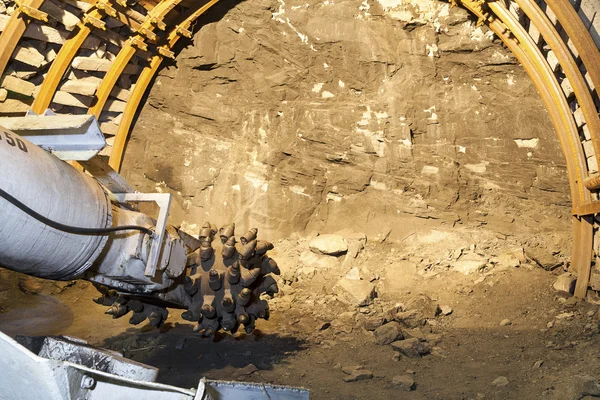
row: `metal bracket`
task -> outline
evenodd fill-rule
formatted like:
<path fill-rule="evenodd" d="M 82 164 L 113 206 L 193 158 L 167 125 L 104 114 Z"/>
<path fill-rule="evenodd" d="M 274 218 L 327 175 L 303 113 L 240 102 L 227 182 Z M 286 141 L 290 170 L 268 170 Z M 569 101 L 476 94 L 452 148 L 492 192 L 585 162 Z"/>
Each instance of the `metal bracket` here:
<path fill-rule="evenodd" d="M 167 193 L 114 193 L 114 195 L 118 201 L 122 203 L 127 202 L 153 202 L 157 204 L 160 211 L 157 219 L 155 236 L 151 239 L 153 240 L 144 275 L 150 277 L 155 276 L 165 234 L 166 227 L 172 199 L 172 195 Z"/>
<path fill-rule="evenodd" d="M 48 14 L 35 8 L 28 5 L 24 4 L 24 0 L 15 0 L 15 4 L 16 4 L 19 11 L 24 14 L 31 18 L 41 21 L 48 22 Z"/>
<path fill-rule="evenodd" d="M 165 46 L 158 46 L 157 49 L 160 55 L 161 55 L 168 58 L 173 59 L 175 58 L 174 52 Z"/>
<path fill-rule="evenodd" d="M 147 51 L 148 47 L 147 45 L 140 36 L 136 36 L 130 38 L 131 45 L 143 51 Z"/>
<path fill-rule="evenodd" d="M 117 12 L 107 0 L 100 0 L 95 3 L 97 9 L 104 11 L 103 12 L 108 15 L 108 16 L 115 17 L 117 16 Z"/>
<path fill-rule="evenodd" d="M 83 23 L 86 25 L 90 25 L 98 29 L 102 30 L 106 30 L 106 23 L 103 21 L 90 15 L 85 15 L 83 18 Z"/>
<path fill-rule="evenodd" d="M 96 119 L 93 115 L 56 115 L 51 110 L 47 110 L 39 116 L 30 110 L 25 117 L 8 117 L 0 118 L 0 125 L 12 131 L 44 149 L 51 152 L 59 158 L 66 161 L 86 161 L 93 157 L 107 145 Z"/>

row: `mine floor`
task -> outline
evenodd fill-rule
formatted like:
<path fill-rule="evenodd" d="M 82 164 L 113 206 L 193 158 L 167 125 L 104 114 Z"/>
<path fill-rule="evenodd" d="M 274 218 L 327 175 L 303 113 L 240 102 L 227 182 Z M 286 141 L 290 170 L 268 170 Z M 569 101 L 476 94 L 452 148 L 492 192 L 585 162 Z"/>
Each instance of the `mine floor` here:
<path fill-rule="evenodd" d="M 440 247 L 417 256 L 427 237 L 401 245 L 369 241 L 353 261 L 343 257 L 318 256 L 313 262 L 320 267 L 305 266 L 309 239 L 285 239 L 276 244 L 283 272 L 279 282 L 280 292 L 271 303 L 270 321 L 260 321 L 254 334 L 221 334 L 214 341 L 193 333 L 190 324 L 180 318 L 178 310 L 174 310 L 161 330 L 129 325 L 126 318 L 114 320 L 103 314 L 106 308 L 91 302 L 98 294 L 87 282 L 57 283 L 34 280 L 3 271 L 0 281 L 0 330 L 12 335 L 64 334 L 79 337 L 99 346 L 119 351 L 127 357 L 160 368 L 159 382 L 184 387 L 195 387 L 200 377 L 270 383 L 310 388 L 312 399 L 578 399 L 584 396 L 583 383 L 596 384 L 590 376 L 598 375 L 600 351 L 597 320 L 598 306 L 592 300 L 579 302 L 552 287 L 558 276 L 564 273 L 564 265 L 548 270 L 524 256 L 519 259 L 522 248 L 509 240 L 479 237 L 478 245 L 450 248 L 444 232 L 437 232 Z M 360 282 L 372 284 L 378 294 L 370 305 L 361 307 L 341 301 L 336 286 L 342 280 L 358 274 Z M 393 340 L 382 326 L 398 326 L 406 341 L 415 336 L 426 346 L 422 356 L 411 357 L 396 351 L 402 343 L 382 344 Z M 461 258 L 484 260 L 484 266 L 468 275 L 455 270 Z"/>

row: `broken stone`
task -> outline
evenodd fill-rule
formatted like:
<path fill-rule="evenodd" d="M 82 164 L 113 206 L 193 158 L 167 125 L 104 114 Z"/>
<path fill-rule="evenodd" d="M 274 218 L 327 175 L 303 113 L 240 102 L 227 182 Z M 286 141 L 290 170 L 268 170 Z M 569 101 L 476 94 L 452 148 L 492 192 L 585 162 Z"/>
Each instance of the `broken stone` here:
<path fill-rule="evenodd" d="M 33 47 L 29 46 L 18 46 L 13 54 L 14 59 L 25 64 L 30 65 L 36 68 L 40 68 L 45 61 L 45 57 L 38 50 Z"/>
<path fill-rule="evenodd" d="M 50 43 L 63 44 L 69 36 L 69 32 L 65 30 L 58 30 L 46 24 L 28 24 L 27 28 L 24 33 L 23 37 Z M 81 47 L 85 49 L 94 49 L 98 47 L 100 43 L 100 39 L 91 35 L 85 40 Z M 8 15 L 0 15 L 0 31 L 4 30 L 10 18 Z"/>
<path fill-rule="evenodd" d="M 504 319 L 500 322 L 500 326 L 507 326 L 512 325 L 512 322 L 508 319 Z"/>
<path fill-rule="evenodd" d="M 348 243 L 348 248 L 347 257 L 356 258 L 360 252 L 364 247 L 364 245 L 362 241 L 356 240 L 349 240 Z"/>
<path fill-rule="evenodd" d="M 239 378 L 244 376 L 248 376 L 258 371 L 259 369 L 253 364 L 248 364 L 248 365 L 244 367 L 239 369 L 232 374 L 234 379 L 239 379 Z"/>
<path fill-rule="evenodd" d="M 396 350 L 406 357 L 413 358 L 417 358 L 430 353 L 431 351 L 431 347 L 427 342 L 422 342 L 416 338 L 407 339 L 398 341 L 391 343 L 392 349 Z"/>
<path fill-rule="evenodd" d="M 8 93 L 6 89 L 0 88 L 0 102 L 4 102 L 7 99 Z"/>
<path fill-rule="evenodd" d="M 596 397 L 600 396 L 600 385 L 594 377 L 586 375 L 578 375 L 570 378 L 561 385 L 556 385 L 556 388 L 553 394 L 553 399 L 560 400 L 578 400 L 586 396 L 591 396 Z"/>
<path fill-rule="evenodd" d="M 363 380 L 368 380 L 373 378 L 373 374 L 371 371 L 363 369 L 354 369 L 349 375 L 349 376 L 344 378 L 345 383 L 346 382 L 355 382 Z M 346 370 L 342 370 L 347 373 Z"/>
<path fill-rule="evenodd" d="M 366 306 L 372 303 L 372 301 L 376 296 L 375 287 L 371 282 L 351 280 L 344 278 L 337 282 L 335 287 L 338 299 L 347 304 L 354 306 Z"/>
<path fill-rule="evenodd" d="M 413 328 L 409 329 L 404 329 L 403 328 L 402 333 L 405 339 L 415 338 L 421 341 L 426 341 L 426 334 L 419 328 Z"/>
<path fill-rule="evenodd" d="M 18 100 L 14 99 L 7 98 L 7 99 L 0 103 L 0 113 L 7 114 L 21 114 L 26 113 L 30 109 L 30 105 L 27 104 Z"/>
<path fill-rule="evenodd" d="M 414 299 L 407 304 L 407 309 L 412 309 L 416 310 L 425 318 L 435 318 L 441 311 L 438 304 L 425 294 L 421 293 L 416 299 Z"/>
<path fill-rule="evenodd" d="M 390 322 L 377 328 L 374 332 L 377 344 L 382 345 L 386 345 L 403 338 L 402 331 L 400 325 L 396 322 Z"/>
<path fill-rule="evenodd" d="M 560 275 L 559 275 L 557 279 L 553 285 L 554 289 L 560 292 L 564 292 L 566 293 L 573 294 L 574 292 L 576 281 L 576 276 L 569 272 L 566 272 Z"/>
<path fill-rule="evenodd" d="M 536 248 L 528 248 L 526 252 L 527 257 L 534 261 L 541 267 L 546 270 L 552 270 L 558 267 L 563 264 L 563 263 L 554 257 L 551 252 L 544 249 Z"/>
<path fill-rule="evenodd" d="M 59 104 L 81 108 L 88 108 L 92 106 L 93 102 L 93 98 L 73 94 L 62 91 L 57 91 L 53 99 L 53 103 Z"/>
<path fill-rule="evenodd" d="M 89 71 L 107 72 L 112 64 L 112 61 L 106 59 L 102 59 L 87 57 L 78 56 L 74 58 L 72 64 L 72 68 L 80 70 Z M 128 64 L 125 68 L 123 72 L 126 74 L 139 74 L 141 71 L 141 67 L 137 65 Z"/>
<path fill-rule="evenodd" d="M 354 267 L 345 275 L 345 279 L 354 280 L 360 280 L 361 278 L 359 269 L 356 267 Z"/>
<path fill-rule="evenodd" d="M 467 275 L 475 273 L 483 269 L 487 263 L 488 259 L 482 257 L 477 254 L 467 254 L 459 259 L 459 260 L 453 263 L 452 269 L 463 274 Z"/>
<path fill-rule="evenodd" d="M 305 251 L 300 254 L 299 263 L 305 266 L 320 269 L 330 269 L 334 268 L 339 265 L 337 259 L 330 257 L 316 254 L 309 251 Z"/>
<path fill-rule="evenodd" d="M 341 236 L 331 234 L 327 234 L 316 237 L 309 242 L 309 247 L 311 251 L 317 254 L 336 256 L 342 255 L 347 252 L 348 248 L 347 244 Z"/>
<path fill-rule="evenodd" d="M 504 376 L 500 376 L 490 383 L 494 386 L 500 387 L 504 387 L 508 385 L 509 384 L 509 380 L 505 377 Z"/>
<path fill-rule="evenodd" d="M 369 331 L 373 331 L 379 327 L 384 324 L 384 318 L 382 317 L 370 317 L 364 320 L 364 328 Z"/>
<path fill-rule="evenodd" d="M 393 318 L 395 321 L 399 322 L 404 326 L 410 328 L 414 328 L 422 326 L 425 322 L 425 320 L 420 313 L 416 310 L 412 310 L 408 311 L 402 312 L 397 312 Z"/>
<path fill-rule="evenodd" d="M 83 79 L 75 79 L 71 80 L 67 80 L 59 89 L 59 90 L 64 92 L 86 96 L 94 96 L 101 80 Z"/>
<path fill-rule="evenodd" d="M 407 375 L 404 375 L 400 376 L 394 376 L 392 380 L 392 383 L 397 389 L 405 391 L 410 391 L 414 390 L 416 386 L 415 382 L 413 378 Z"/>
<path fill-rule="evenodd" d="M 446 305 L 442 305 L 441 307 L 440 305 L 441 314 L 445 316 L 449 315 L 453 313 L 453 310 L 450 306 Z"/>
<path fill-rule="evenodd" d="M 560 320 L 572 319 L 575 315 L 575 313 L 573 312 L 566 312 L 564 313 L 563 313 L 556 315 L 555 319 Z"/>
<path fill-rule="evenodd" d="M 534 369 L 538 369 L 541 368 L 542 365 L 544 361 L 543 360 L 539 360 L 535 362 L 533 366 Z"/>
<path fill-rule="evenodd" d="M 516 268 L 520 266 L 520 261 L 518 257 L 513 253 L 504 253 L 499 256 L 489 260 L 501 268 Z"/>
<path fill-rule="evenodd" d="M 1 84 L 2 88 L 4 88 L 9 91 L 20 94 L 24 96 L 31 97 L 36 86 L 32 83 L 12 76 L 7 75 L 2 78 Z"/>
<path fill-rule="evenodd" d="M 36 294 L 40 292 L 42 288 L 42 287 L 41 283 L 34 278 L 30 277 L 22 277 L 24 278 L 20 278 L 18 283 L 19 289 L 25 293 L 30 294 Z"/>

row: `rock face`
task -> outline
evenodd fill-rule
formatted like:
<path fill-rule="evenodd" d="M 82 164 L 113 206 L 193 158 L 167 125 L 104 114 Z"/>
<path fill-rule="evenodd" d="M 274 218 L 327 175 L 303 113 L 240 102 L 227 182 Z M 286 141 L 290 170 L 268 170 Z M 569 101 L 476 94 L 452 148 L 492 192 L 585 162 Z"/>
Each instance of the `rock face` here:
<path fill-rule="evenodd" d="M 224 0 L 209 12 L 219 17 L 201 27 L 192 44 L 181 51 L 174 64 L 161 69 L 133 131 L 122 169 L 129 180 L 140 184 L 139 191 L 169 190 L 186 213 L 184 227 L 214 216 L 217 224 L 234 220 L 247 226 L 259 225 L 266 238 L 313 230 L 333 232 L 343 228 L 354 228 L 372 236 L 384 235 L 389 240 L 400 240 L 416 229 L 475 218 L 506 234 L 550 223 L 553 218 L 538 217 L 531 224 L 514 222 L 497 203 L 508 204 L 516 199 L 533 200 L 512 213 L 521 220 L 545 205 L 554 205 L 568 216 L 568 185 L 561 150 L 544 107 L 529 78 L 515 59 L 485 27 L 476 27 L 463 9 L 432 0 L 389 2 L 370 0 L 342 0 L 337 2 L 264 0 L 241 3 Z M 472 207 L 488 212 L 476 215 L 462 212 Z M 548 209 L 547 214 L 556 217 L 557 211 Z"/>

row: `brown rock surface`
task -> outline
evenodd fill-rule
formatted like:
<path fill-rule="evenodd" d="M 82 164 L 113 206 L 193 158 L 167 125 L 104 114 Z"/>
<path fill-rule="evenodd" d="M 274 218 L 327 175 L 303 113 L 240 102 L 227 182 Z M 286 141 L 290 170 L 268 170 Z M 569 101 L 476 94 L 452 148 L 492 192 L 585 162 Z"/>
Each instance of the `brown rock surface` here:
<path fill-rule="evenodd" d="M 541 217 L 526 220 L 543 206 L 558 205 L 567 216 L 569 202 L 563 156 L 544 107 L 531 82 L 513 56 L 485 29 L 469 21 L 465 11 L 442 2 L 423 2 L 385 8 L 376 1 L 363 8 L 359 0 L 347 0 L 324 6 L 319 2 L 263 0 L 238 4 L 226 12 L 226 17 L 204 25 L 194 37 L 194 44 L 182 50 L 173 66 L 162 68 L 132 133 L 124 161 L 124 174 L 143 191 L 155 191 L 156 186 L 173 193 L 187 215 L 184 222 L 193 226 L 208 215 L 259 225 L 268 238 L 316 229 L 324 233 L 352 227 L 375 239 L 402 240 L 414 230 L 472 219 L 504 234 L 514 234 L 518 228 L 535 230 L 555 220 Z M 551 206 L 542 211 L 557 214 Z M 476 214 L 474 208 L 488 210 Z"/>

